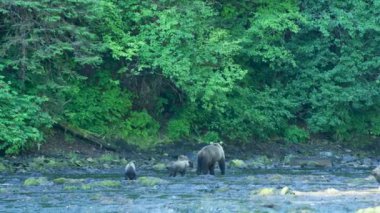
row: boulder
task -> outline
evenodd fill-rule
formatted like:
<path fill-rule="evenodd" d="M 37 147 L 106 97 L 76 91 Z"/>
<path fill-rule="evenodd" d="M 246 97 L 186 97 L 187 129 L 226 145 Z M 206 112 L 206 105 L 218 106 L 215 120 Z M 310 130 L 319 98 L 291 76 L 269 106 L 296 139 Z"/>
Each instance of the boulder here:
<path fill-rule="evenodd" d="M 242 169 L 247 168 L 247 165 L 243 160 L 235 159 L 233 160 L 232 160 L 229 162 L 229 166 L 232 167 Z"/>
<path fill-rule="evenodd" d="M 304 167 L 314 168 L 318 167 L 319 168 L 331 168 L 333 165 L 332 160 L 328 158 L 314 157 L 298 157 L 290 159 L 289 165 L 292 166 L 305 168 Z"/>

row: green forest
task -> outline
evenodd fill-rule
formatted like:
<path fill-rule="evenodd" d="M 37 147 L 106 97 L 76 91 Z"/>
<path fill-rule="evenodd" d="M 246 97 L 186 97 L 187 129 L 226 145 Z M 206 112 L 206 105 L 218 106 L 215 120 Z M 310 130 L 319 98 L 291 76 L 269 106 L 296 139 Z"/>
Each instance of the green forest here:
<path fill-rule="evenodd" d="M 192 0 L 0 0 L 0 150 L 6 154 L 17 154 L 37 144 L 50 142 L 45 138 L 60 124 L 91 133 L 109 142 L 121 141 L 147 150 L 160 144 L 180 143 L 184 141 L 203 142 L 223 140 L 227 144 L 240 144 L 281 140 L 287 143 L 304 143 L 313 138 L 323 137 L 336 142 L 360 145 L 380 136 L 380 0 L 317 1 L 277 0 Z"/>

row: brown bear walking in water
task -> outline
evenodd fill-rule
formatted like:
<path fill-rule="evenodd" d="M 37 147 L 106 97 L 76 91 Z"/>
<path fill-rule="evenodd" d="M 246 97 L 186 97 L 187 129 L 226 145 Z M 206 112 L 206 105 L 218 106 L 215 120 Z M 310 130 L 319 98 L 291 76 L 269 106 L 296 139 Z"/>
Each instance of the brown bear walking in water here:
<path fill-rule="evenodd" d="M 184 176 L 188 167 L 192 168 L 193 166 L 192 162 L 189 160 L 187 156 L 181 155 L 179 155 L 177 160 L 169 163 L 166 168 L 170 171 L 169 177 L 170 176 L 175 177 L 178 171 L 181 175 L 182 176 Z"/>
<path fill-rule="evenodd" d="M 215 175 L 214 168 L 215 170 L 215 164 L 218 163 L 221 171 L 221 174 L 224 175 L 225 173 L 225 156 L 223 148 L 219 143 L 214 143 L 204 147 L 198 152 L 197 161 L 198 161 L 197 168 L 197 173 L 198 175 L 202 174 L 206 174 L 210 173 L 211 175 Z"/>

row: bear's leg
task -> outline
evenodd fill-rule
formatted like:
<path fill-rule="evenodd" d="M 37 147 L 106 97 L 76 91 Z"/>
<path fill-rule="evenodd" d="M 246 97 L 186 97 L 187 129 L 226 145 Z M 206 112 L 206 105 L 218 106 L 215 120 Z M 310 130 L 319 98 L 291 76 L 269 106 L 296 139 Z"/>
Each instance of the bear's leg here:
<path fill-rule="evenodd" d="M 214 172 L 215 168 L 215 163 L 213 164 L 209 167 L 210 175 L 215 175 L 215 170 Z"/>
<path fill-rule="evenodd" d="M 203 173 L 203 163 L 204 165 L 202 158 L 203 157 L 198 156 L 197 163 L 197 172 L 196 170 L 197 175 L 201 175 L 199 174 Z"/>
<path fill-rule="evenodd" d="M 225 160 L 223 159 L 219 161 L 219 167 L 221 171 L 221 174 L 224 175 L 225 173 Z"/>
<path fill-rule="evenodd" d="M 207 162 L 209 161 L 205 160 L 202 160 L 202 164 L 200 164 L 201 173 L 204 175 L 207 175 L 209 170 L 209 168 Z"/>

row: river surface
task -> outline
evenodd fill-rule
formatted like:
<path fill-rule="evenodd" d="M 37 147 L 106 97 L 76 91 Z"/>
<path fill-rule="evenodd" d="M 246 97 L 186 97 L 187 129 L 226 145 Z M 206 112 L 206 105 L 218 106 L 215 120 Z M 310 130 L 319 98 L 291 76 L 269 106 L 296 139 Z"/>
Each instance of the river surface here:
<path fill-rule="evenodd" d="M 380 191 L 379 184 L 372 178 L 368 178 L 370 170 L 306 170 L 288 169 L 266 170 L 227 170 L 226 176 L 221 176 L 218 169 L 215 176 L 196 176 L 192 170 L 184 177 L 168 177 L 167 172 L 160 172 L 140 171 L 137 175 L 158 177 L 167 181 L 163 184 L 152 186 L 146 186 L 136 181 L 129 181 L 123 180 L 122 168 L 103 171 L 68 170 L 58 172 L 40 173 L 0 174 L 0 212 L 203 212 L 354 212 L 359 209 L 380 206 Z M 287 185 L 295 194 L 291 195 L 281 195 L 277 193 L 268 196 L 258 195 L 257 191 L 263 188 L 274 188 L 279 190 Z M 24 180 L 31 176 L 36 177 L 46 177 L 49 181 L 48 185 L 34 186 L 24 186 Z M 59 177 L 78 179 L 82 179 L 80 183 L 71 183 L 78 188 L 67 188 L 67 184 L 56 184 L 51 181 Z M 117 181 L 122 184 L 117 187 L 81 187 L 81 185 L 88 185 L 105 180 Z"/>

